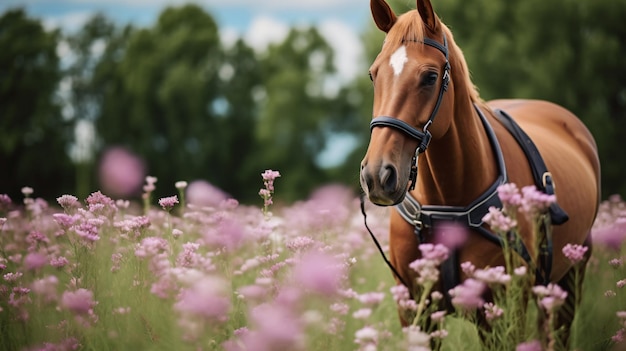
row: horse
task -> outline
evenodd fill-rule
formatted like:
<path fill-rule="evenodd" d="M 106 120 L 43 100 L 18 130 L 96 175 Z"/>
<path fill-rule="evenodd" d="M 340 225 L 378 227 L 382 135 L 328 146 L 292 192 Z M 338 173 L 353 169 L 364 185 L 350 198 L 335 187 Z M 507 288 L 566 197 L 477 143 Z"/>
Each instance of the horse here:
<path fill-rule="evenodd" d="M 582 122 L 566 108 L 547 101 L 514 99 L 483 101 L 471 80 L 466 61 L 450 30 L 435 13 L 429 0 L 416 0 L 417 8 L 398 16 L 384 0 L 371 0 L 370 5 L 373 19 L 377 27 L 386 34 L 381 50 L 369 69 L 374 97 L 369 145 L 360 166 L 360 181 L 364 196 L 376 205 L 392 207 L 389 220 L 389 264 L 394 272 L 397 283 L 414 290 L 415 274 L 408 265 L 420 257 L 419 244 L 432 241 L 432 224 L 409 220 L 403 210 L 411 206 L 421 208 L 444 209 L 438 213 L 467 218 L 469 234 L 462 246 L 457 249 L 456 271 L 460 280 L 467 277 L 459 271 L 458 262 L 471 262 L 477 267 L 504 266 L 502 247 L 486 233 L 490 233 L 489 227 L 481 219 L 487 209 L 476 202 L 489 202 L 493 201 L 494 186 L 506 180 L 521 187 L 538 183 L 533 164 L 522 144 L 530 142 L 543 171 L 539 176 L 544 189 L 555 193 L 559 208 L 570 217 L 560 218 L 552 228 L 552 249 L 547 256 L 545 282 L 559 283 L 568 293 L 565 308 L 561 308 L 558 321 L 568 333 L 581 292 L 572 282 L 575 276 L 573 265 L 560 250 L 567 244 L 590 244 L 590 230 L 596 215 L 600 199 L 600 164 L 594 138 Z M 522 216 L 518 216 L 520 238 L 528 256 L 537 258 L 536 241 L 530 223 Z M 504 112 L 520 133 L 528 137 L 520 143 L 498 115 Z M 585 261 L 578 277 L 580 284 L 584 276 Z M 432 214 L 425 217 L 434 222 L 438 217 Z M 484 213 L 469 213 L 469 209 Z"/>

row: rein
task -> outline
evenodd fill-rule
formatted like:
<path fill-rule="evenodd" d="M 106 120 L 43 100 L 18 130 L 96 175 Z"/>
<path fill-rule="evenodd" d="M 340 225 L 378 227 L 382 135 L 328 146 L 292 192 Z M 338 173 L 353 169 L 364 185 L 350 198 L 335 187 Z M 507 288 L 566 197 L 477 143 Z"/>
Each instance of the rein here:
<path fill-rule="evenodd" d="M 409 289 L 409 286 L 402 278 L 396 269 L 393 265 L 388 259 L 378 240 L 370 228 L 367 223 L 367 217 L 365 209 L 365 195 L 363 192 L 360 197 L 360 204 L 361 212 L 363 216 L 365 226 L 369 233 L 383 259 L 387 265 L 391 270 L 399 281 L 405 286 Z"/>
<path fill-rule="evenodd" d="M 409 191 L 414 190 L 416 184 L 417 174 L 417 161 L 419 154 L 425 152 L 431 140 L 431 134 L 428 130 L 434 119 L 439 109 L 442 102 L 444 93 L 447 91 L 450 79 L 450 71 L 451 67 L 449 61 L 448 46 L 446 37 L 444 33 L 443 38 L 443 45 L 429 38 L 424 38 L 423 44 L 436 48 L 444 54 L 446 61 L 445 61 L 443 77 L 436 103 L 428 120 L 422 128 L 422 130 L 418 130 L 409 124 L 397 118 L 386 116 L 379 116 L 373 119 L 370 124 L 370 130 L 376 127 L 390 127 L 395 128 L 418 140 L 419 144 L 415 151 L 414 155 L 411 162 L 411 169 L 409 179 L 411 183 Z"/>

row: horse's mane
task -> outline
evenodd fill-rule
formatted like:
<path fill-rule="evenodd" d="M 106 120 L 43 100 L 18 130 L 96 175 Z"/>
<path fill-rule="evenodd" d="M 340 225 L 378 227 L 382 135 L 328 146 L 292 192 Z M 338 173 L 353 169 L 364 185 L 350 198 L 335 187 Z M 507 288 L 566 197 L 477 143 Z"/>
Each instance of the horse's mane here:
<path fill-rule="evenodd" d="M 412 10 L 399 16 L 396 22 L 386 36 L 385 42 L 394 46 L 404 45 L 413 43 L 419 45 L 423 45 L 423 40 L 425 36 L 425 25 L 417 10 Z M 455 85 L 461 85 L 465 88 L 472 102 L 481 102 L 476 86 L 472 82 L 466 62 L 461 49 L 455 43 L 452 33 L 444 23 L 437 19 L 447 39 L 448 43 L 452 78 Z M 392 46 L 391 50 L 396 50 Z"/>

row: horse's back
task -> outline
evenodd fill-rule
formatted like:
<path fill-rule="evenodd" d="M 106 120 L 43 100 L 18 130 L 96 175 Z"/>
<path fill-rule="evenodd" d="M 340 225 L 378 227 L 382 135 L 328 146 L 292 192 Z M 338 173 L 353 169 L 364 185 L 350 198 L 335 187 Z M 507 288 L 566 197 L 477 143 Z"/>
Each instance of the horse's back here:
<path fill-rule="evenodd" d="M 591 134 L 585 126 L 576 116 L 566 109 L 550 102 L 535 100 L 495 100 L 488 102 L 489 107 L 503 109 L 514 118 L 534 142 L 555 182 L 557 202 L 569 215 L 569 221 L 562 225 L 554 227 L 554 240 L 559 252 L 555 252 L 555 267 L 553 278 L 560 276 L 563 272 L 557 267 L 566 267 L 566 261 L 559 248 L 568 243 L 581 244 L 587 237 L 594 220 L 600 198 L 600 167 L 596 144 Z M 532 184 L 528 165 L 515 141 L 504 128 L 497 128 L 496 131 L 502 146 L 510 181 L 521 185 Z"/>

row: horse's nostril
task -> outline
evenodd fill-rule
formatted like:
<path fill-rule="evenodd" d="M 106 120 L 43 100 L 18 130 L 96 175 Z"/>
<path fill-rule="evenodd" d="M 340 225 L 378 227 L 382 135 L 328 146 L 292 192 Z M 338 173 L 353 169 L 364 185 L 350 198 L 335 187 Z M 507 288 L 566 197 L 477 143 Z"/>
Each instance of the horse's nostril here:
<path fill-rule="evenodd" d="M 394 167 L 390 165 L 385 165 L 387 166 L 382 167 L 380 173 L 380 181 L 384 191 L 388 193 L 395 191 L 397 183 L 397 175 Z"/>
<path fill-rule="evenodd" d="M 364 184 L 367 188 L 367 190 L 371 190 L 373 185 L 373 178 L 371 174 L 372 173 L 368 171 L 366 167 L 362 165 L 360 173 L 362 188 Z M 365 187 L 364 190 L 366 190 Z"/>

